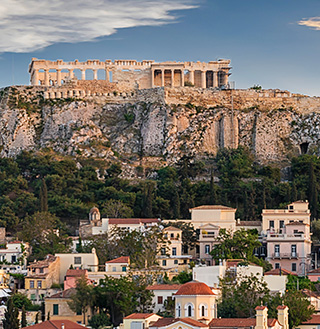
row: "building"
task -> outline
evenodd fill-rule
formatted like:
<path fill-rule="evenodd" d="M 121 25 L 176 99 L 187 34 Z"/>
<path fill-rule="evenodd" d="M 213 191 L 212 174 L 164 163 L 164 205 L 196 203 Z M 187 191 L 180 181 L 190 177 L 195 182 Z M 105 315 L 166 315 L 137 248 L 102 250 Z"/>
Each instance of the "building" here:
<path fill-rule="evenodd" d="M 309 290 L 310 289 L 302 289 L 301 291 L 306 297 L 310 302 L 310 303 L 314 308 L 316 313 L 319 313 L 320 311 L 320 295 L 318 292 Z"/>
<path fill-rule="evenodd" d="M 199 255 L 201 262 L 209 266 L 214 264 L 213 263 L 212 257 L 210 254 L 211 249 L 212 251 L 213 246 L 217 244 L 218 243 L 217 238 L 220 229 L 219 226 L 212 224 L 208 223 L 208 224 L 201 225 L 199 228 L 200 232 L 199 239 Z"/>
<path fill-rule="evenodd" d="M 70 253 L 56 254 L 56 258 L 57 256 L 60 260 L 60 263 L 59 282 L 62 283 L 64 282 L 64 278 L 67 272 L 67 270 L 71 267 L 74 269 L 84 269 L 90 271 L 98 271 L 99 263 L 95 248 L 92 248 L 92 252 L 90 253 Z"/>
<path fill-rule="evenodd" d="M 29 66 L 30 79 L 31 85 L 56 86 L 60 86 L 73 79 L 86 80 L 86 72 L 89 71 L 93 72 L 93 80 L 102 79 L 109 83 L 115 83 L 126 86 L 128 88 L 137 88 L 142 89 L 158 87 L 182 87 L 186 84 L 200 88 L 217 88 L 228 87 L 228 78 L 230 74 L 230 60 L 221 59 L 217 61 L 211 61 L 207 63 L 201 62 L 165 62 L 157 63 L 152 60 L 145 60 L 141 62 L 134 60 L 116 60 L 112 62 L 111 60 L 102 61 L 96 60 L 88 60 L 85 62 L 80 62 L 76 60 L 72 62 L 65 62 L 61 60 L 52 61 L 33 58 Z"/>
<path fill-rule="evenodd" d="M 161 246 L 160 251 L 158 256 L 159 264 L 162 268 L 169 269 L 175 268 L 179 271 L 187 270 L 188 266 L 187 265 L 193 256 L 189 255 L 182 255 L 182 230 L 172 226 L 170 226 L 163 229 L 164 242 Z"/>
<path fill-rule="evenodd" d="M 28 328 L 29 329 L 86 329 L 86 327 L 76 323 L 69 320 L 49 320 L 37 324 L 22 328 L 24 329 Z"/>
<path fill-rule="evenodd" d="M 311 319 L 306 321 L 302 323 L 297 327 L 294 329 L 318 329 L 320 325 L 320 314 L 313 314 Z"/>
<path fill-rule="evenodd" d="M 64 290 L 67 290 L 71 288 L 75 288 L 76 286 L 77 280 L 82 277 L 86 277 L 88 280 L 88 270 L 84 269 L 68 269 L 64 280 Z"/>
<path fill-rule="evenodd" d="M 162 317 L 154 313 L 133 313 L 128 316 L 124 317 L 123 322 L 124 323 L 120 325 L 120 329 L 142 329 L 149 328 L 150 324 L 155 322 L 161 318 Z"/>
<path fill-rule="evenodd" d="M 0 261 L 1 263 L 0 268 L 8 272 L 12 273 L 16 273 L 27 274 L 27 257 L 29 254 L 29 244 L 21 241 L 10 241 L 3 245 L 3 248 L 0 248 Z"/>
<path fill-rule="evenodd" d="M 236 209 L 220 205 L 203 205 L 198 207 L 192 208 L 189 210 L 191 214 L 191 222 L 195 229 L 199 229 L 202 226 L 208 224 L 212 224 L 219 227 L 220 229 L 223 228 L 228 230 L 235 231 L 236 227 L 236 223 L 235 216 Z"/>
<path fill-rule="evenodd" d="M 154 294 L 152 302 L 154 305 L 153 311 L 157 313 L 157 312 L 161 312 L 165 311 L 165 308 L 164 308 L 166 301 L 170 299 L 174 299 L 174 294 L 178 291 L 181 286 L 180 284 L 156 284 L 154 285 L 149 286 L 145 289 L 152 291 Z"/>
<path fill-rule="evenodd" d="M 130 268 L 130 257 L 126 256 L 122 256 L 115 259 L 106 262 L 105 265 L 105 275 L 110 276 L 117 278 L 119 278 L 122 276 L 126 276 Z"/>
<path fill-rule="evenodd" d="M 320 281 L 320 268 L 316 268 L 318 269 L 311 270 L 307 272 L 307 275 L 310 280 L 314 282 L 319 281 Z"/>
<path fill-rule="evenodd" d="M 24 291 L 29 299 L 36 303 L 40 303 L 46 296 L 56 292 L 59 287 L 60 258 L 52 255 L 48 255 L 45 260 L 40 261 L 36 261 L 32 263 L 27 267 L 28 273 L 25 279 L 25 289 Z"/>
<path fill-rule="evenodd" d="M 150 228 L 158 225 L 162 221 L 158 218 L 101 218 L 100 210 L 96 207 L 92 207 L 90 211 L 88 220 L 80 220 L 79 234 L 83 238 L 89 237 L 93 235 L 99 235 L 109 233 L 117 228 L 128 229 L 129 231 L 138 230 L 142 232 Z"/>

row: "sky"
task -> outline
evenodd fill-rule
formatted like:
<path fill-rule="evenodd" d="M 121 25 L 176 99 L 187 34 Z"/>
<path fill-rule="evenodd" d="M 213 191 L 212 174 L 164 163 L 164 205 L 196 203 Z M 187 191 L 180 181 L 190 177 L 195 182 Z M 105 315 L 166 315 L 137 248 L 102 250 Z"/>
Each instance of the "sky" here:
<path fill-rule="evenodd" d="M 28 65 L 33 57 L 51 60 L 62 59 L 66 61 L 94 59 L 105 60 L 125 59 L 165 61 L 202 61 L 206 62 L 222 58 L 231 59 L 232 73 L 229 81 L 235 81 L 236 88 L 245 89 L 259 84 L 265 89 L 278 89 L 320 97 L 320 0 L 120 0 L 0 0 L 0 87 L 11 85 L 29 84 Z"/>

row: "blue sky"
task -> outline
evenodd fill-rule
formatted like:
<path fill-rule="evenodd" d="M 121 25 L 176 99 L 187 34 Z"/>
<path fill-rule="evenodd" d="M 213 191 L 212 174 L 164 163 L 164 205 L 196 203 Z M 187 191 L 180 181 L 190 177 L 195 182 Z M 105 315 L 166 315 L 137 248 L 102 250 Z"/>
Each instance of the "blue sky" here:
<path fill-rule="evenodd" d="M 0 86 L 29 83 L 28 66 L 32 57 L 55 60 L 118 59 L 153 59 L 157 61 L 175 60 L 180 61 L 207 61 L 223 58 L 231 59 L 233 68 L 230 80 L 235 81 L 237 88 L 247 88 L 259 83 L 264 88 L 277 88 L 312 95 L 320 96 L 320 17 L 320 0 L 163 0 L 98 0 L 94 1 L 80 0 L 0 0 Z"/>

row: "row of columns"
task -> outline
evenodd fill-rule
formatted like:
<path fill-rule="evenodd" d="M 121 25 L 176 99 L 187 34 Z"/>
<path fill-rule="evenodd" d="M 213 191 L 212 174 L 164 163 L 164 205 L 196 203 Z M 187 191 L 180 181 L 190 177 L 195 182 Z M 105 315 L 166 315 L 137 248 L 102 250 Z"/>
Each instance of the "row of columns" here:
<path fill-rule="evenodd" d="M 44 85 L 49 87 L 50 83 L 50 74 L 49 69 L 44 69 Z M 39 71 L 40 70 L 36 69 L 33 71 L 32 82 L 33 85 L 38 85 L 39 77 Z M 56 73 L 57 85 L 60 86 L 63 84 L 61 82 L 62 78 L 61 69 L 56 69 Z M 86 80 L 86 69 L 80 69 L 81 71 L 81 80 Z M 98 80 L 98 69 L 93 69 L 93 80 Z M 74 69 L 68 69 L 69 77 L 71 80 L 74 76 Z M 109 69 L 106 69 L 106 76 L 105 80 L 109 82 Z"/>

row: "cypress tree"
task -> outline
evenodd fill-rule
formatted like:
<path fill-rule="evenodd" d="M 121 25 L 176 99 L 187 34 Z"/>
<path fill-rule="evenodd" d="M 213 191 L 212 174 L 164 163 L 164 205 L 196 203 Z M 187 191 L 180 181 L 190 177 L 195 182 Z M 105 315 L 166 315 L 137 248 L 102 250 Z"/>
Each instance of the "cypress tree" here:
<path fill-rule="evenodd" d="M 217 197 L 214 181 L 213 173 L 211 173 L 210 184 L 210 189 L 209 204 L 212 205 L 216 204 L 217 202 Z"/>
<path fill-rule="evenodd" d="M 48 210 L 48 201 L 47 188 L 46 183 L 44 177 L 42 180 L 42 184 L 40 188 L 40 211 L 43 212 L 47 212 Z"/>
<path fill-rule="evenodd" d="M 310 162 L 309 171 L 309 184 L 308 193 L 310 205 L 311 214 L 311 218 L 312 220 L 317 218 L 317 206 L 318 196 L 316 182 L 314 170 L 314 166 L 312 161 Z"/>
<path fill-rule="evenodd" d="M 173 214 L 175 219 L 179 219 L 180 217 L 180 200 L 179 195 L 177 189 L 176 189 L 173 196 L 173 202 L 172 200 L 173 206 Z"/>
<path fill-rule="evenodd" d="M 21 324 L 21 328 L 23 328 L 27 326 L 26 313 L 25 307 L 23 304 L 22 311 Z"/>
<path fill-rule="evenodd" d="M 19 329 L 19 328 L 18 309 L 15 307 L 14 307 L 12 298 L 11 297 L 8 301 L 7 305 L 7 309 L 5 313 L 5 317 L 2 323 L 3 323 L 3 329 Z"/>
<path fill-rule="evenodd" d="M 297 194 L 297 190 L 296 185 L 294 180 L 292 184 L 291 195 L 291 201 L 294 202 L 298 200 Z"/>

